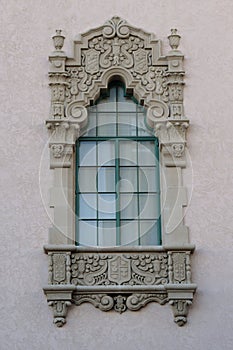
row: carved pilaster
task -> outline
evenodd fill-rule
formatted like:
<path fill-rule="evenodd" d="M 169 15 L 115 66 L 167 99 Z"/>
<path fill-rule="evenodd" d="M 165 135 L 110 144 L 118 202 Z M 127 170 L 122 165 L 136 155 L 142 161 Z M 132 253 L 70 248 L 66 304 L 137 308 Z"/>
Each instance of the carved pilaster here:
<path fill-rule="evenodd" d="M 49 255 L 49 284 L 55 285 L 60 284 L 70 284 L 71 272 L 71 262 L 70 255 L 71 257 L 71 252 L 60 252 L 54 253 L 56 252 L 50 252 Z"/>
<path fill-rule="evenodd" d="M 67 83 L 66 81 L 67 75 L 65 72 L 58 72 L 54 73 L 50 72 L 49 74 L 49 78 L 50 82 L 49 85 L 51 89 L 51 104 L 50 115 L 50 119 L 61 119 L 65 118 L 64 110 L 65 94 L 65 90 Z"/>
<path fill-rule="evenodd" d="M 183 87 L 184 83 L 183 78 L 184 74 L 183 65 L 183 55 L 178 49 L 179 44 L 180 40 L 180 36 L 177 33 L 177 29 L 171 29 L 171 33 L 168 37 L 170 45 L 172 50 L 168 53 L 167 58 L 168 62 L 167 83 L 168 88 L 169 92 L 170 117 L 172 119 L 184 119 L 183 96 Z"/>
<path fill-rule="evenodd" d="M 183 88 L 184 84 L 183 79 L 184 73 L 182 72 L 179 73 L 175 72 L 168 72 L 167 75 L 167 83 L 169 91 L 169 95 L 170 113 L 170 118 L 173 119 L 184 119 L 183 96 Z"/>
<path fill-rule="evenodd" d="M 174 252 L 169 251 L 168 254 L 168 259 L 169 283 L 172 284 L 185 284 L 183 283 L 190 284 L 191 282 L 191 267 L 190 256 L 191 252 L 189 251 L 172 251 Z"/>

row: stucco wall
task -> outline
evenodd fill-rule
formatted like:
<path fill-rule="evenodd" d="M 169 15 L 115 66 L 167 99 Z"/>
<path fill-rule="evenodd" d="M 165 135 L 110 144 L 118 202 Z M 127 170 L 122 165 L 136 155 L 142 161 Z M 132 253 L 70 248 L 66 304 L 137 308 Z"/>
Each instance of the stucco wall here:
<path fill-rule="evenodd" d="M 78 349 L 82 350 L 101 349 L 167 349 L 231 350 L 233 346 L 233 308 L 232 304 L 233 282 L 232 274 L 233 244 L 232 226 L 233 188 L 232 134 L 233 130 L 232 105 L 232 87 L 233 83 L 232 66 L 232 17 L 233 5 L 231 0 L 218 1 L 164 0 L 157 1 L 121 0 L 114 1 L 94 0 L 46 0 L 2 0 L 0 4 L 1 22 L 0 36 L 1 156 L 1 286 L 0 349 Z M 173 322 L 170 306 L 149 305 L 139 312 L 128 312 L 121 315 L 114 312 L 104 313 L 87 304 L 69 309 L 68 324 L 59 330 L 52 323 L 52 315 L 41 288 L 47 281 L 47 258 L 42 249 L 47 240 L 47 233 L 50 222 L 41 197 L 41 188 L 45 202 L 51 175 L 48 168 L 47 133 L 43 120 L 48 117 L 50 95 L 47 76 L 48 66 L 47 56 L 52 50 L 51 36 L 57 28 L 62 28 L 67 38 L 65 45 L 66 52 L 72 56 L 72 39 L 79 33 L 99 25 L 116 14 L 124 18 L 129 22 L 150 32 L 156 33 L 158 38 L 165 40 L 170 28 L 177 27 L 182 35 L 181 48 L 186 57 L 185 66 L 186 70 L 185 107 L 186 115 L 192 121 L 188 135 L 191 164 L 187 172 L 186 181 L 192 197 L 186 215 L 186 224 L 190 227 L 191 240 L 197 247 L 193 260 L 193 280 L 199 285 L 186 327 L 178 328 Z M 46 154 L 41 165 L 43 150 Z M 194 171 L 191 179 L 189 169 Z M 162 49 L 168 50 L 167 43 Z"/>

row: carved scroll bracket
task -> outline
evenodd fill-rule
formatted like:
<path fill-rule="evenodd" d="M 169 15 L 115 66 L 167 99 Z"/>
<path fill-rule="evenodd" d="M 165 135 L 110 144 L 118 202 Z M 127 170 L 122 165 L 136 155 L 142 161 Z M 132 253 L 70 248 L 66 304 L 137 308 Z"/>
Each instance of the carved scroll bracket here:
<path fill-rule="evenodd" d="M 47 298 L 48 304 L 53 309 L 54 323 L 57 327 L 61 327 L 66 323 L 66 319 L 68 308 L 72 303 L 72 298 L 73 292 L 75 288 L 74 287 L 70 285 L 65 285 L 67 286 L 58 286 L 54 288 L 53 286 L 48 286 L 44 288 L 44 292 Z"/>
<path fill-rule="evenodd" d="M 194 293 L 195 293 L 197 287 L 196 284 L 187 284 L 187 285 L 180 287 L 182 286 L 172 285 L 168 285 L 165 287 L 168 293 L 168 295 L 169 303 L 172 307 L 174 318 L 174 322 L 179 326 L 183 326 L 187 321 L 187 319 L 189 307 L 192 303 Z"/>

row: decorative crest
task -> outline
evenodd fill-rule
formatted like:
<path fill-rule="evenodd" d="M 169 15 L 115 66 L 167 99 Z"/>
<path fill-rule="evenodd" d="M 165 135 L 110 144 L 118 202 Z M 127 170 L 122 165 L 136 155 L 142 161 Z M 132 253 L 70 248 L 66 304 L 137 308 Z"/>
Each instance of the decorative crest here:
<path fill-rule="evenodd" d="M 114 16 L 113 18 L 105 23 L 103 31 L 103 35 L 104 37 L 109 39 L 114 37 L 116 36 L 120 38 L 128 38 L 130 34 L 130 30 L 128 25 L 126 21 L 120 18 L 121 17 Z"/>

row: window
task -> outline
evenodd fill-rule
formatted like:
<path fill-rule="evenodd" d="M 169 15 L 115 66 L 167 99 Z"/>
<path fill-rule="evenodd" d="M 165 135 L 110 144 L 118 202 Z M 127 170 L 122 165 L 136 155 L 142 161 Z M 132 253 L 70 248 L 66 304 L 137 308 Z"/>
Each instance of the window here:
<path fill-rule="evenodd" d="M 110 246 L 121 245 L 160 245 L 160 218 L 158 148 L 158 141 L 145 126 L 145 108 L 135 103 L 131 97 L 125 95 L 123 85 L 118 82 L 110 84 L 109 94 L 100 98 L 96 104 L 88 109 L 89 115 L 89 125 L 84 135 L 77 140 L 76 151 L 76 213 L 77 217 L 76 228 L 76 240 L 78 245 Z"/>
<path fill-rule="evenodd" d="M 171 49 L 166 55 L 161 55 L 161 42 L 152 35 L 132 26 L 119 17 L 114 17 L 102 25 L 81 35 L 74 43 L 74 57 L 68 58 L 62 49 L 64 37 L 58 29 L 53 37 L 55 49 L 50 57 L 50 69 L 51 105 L 50 116 L 46 123 L 50 133 L 50 167 L 54 173 L 54 179 L 50 194 L 50 206 L 53 212 L 52 225 L 49 231 L 49 244 L 44 247 L 49 256 L 48 284 L 44 289 L 49 305 L 53 307 L 54 323 L 61 327 L 66 321 L 67 308 L 72 304 L 79 305 L 87 301 L 103 311 L 114 310 L 121 313 L 127 310 L 136 311 L 153 301 L 162 305 L 168 302 L 172 306 L 175 322 L 180 326 L 185 324 L 196 287 L 191 281 L 191 267 L 190 256 L 195 247 L 189 240 L 189 232 L 184 220 L 183 207 L 187 205 L 186 189 L 182 183 L 182 169 L 186 167 L 186 131 L 190 123 L 184 114 L 183 101 L 184 72 L 183 65 L 183 55 L 178 49 L 180 37 L 174 28 L 168 38 Z"/>

